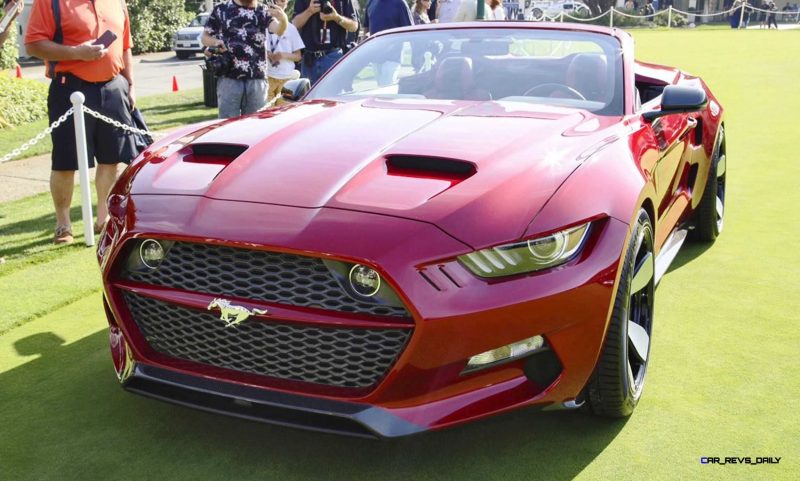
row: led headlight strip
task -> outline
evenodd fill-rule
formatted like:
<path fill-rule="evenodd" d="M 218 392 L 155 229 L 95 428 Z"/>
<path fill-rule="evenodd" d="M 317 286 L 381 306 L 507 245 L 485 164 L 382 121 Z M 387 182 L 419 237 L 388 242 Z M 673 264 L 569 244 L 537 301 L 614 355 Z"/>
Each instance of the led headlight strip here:
<path fill-rule="evenodd" d="M 457 259 L 474 274 L 479 277 L 492 278 L 508 276 L 551 268 L 564 263 L 571 259 L 581 248 L 589 232 L 590 222 L 582 225 L 563 230 L 544 237 L 484 249 L 460 256 Z"/>

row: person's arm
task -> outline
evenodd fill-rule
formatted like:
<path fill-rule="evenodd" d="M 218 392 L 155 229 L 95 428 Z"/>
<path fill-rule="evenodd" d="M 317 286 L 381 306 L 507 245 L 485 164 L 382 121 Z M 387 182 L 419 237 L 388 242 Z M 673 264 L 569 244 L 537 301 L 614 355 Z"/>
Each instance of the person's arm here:
<path fill-rule="evenodd" d="M 311 17 L 319 13 L 321 8 L 321 4 L 317 0 L 313 0 L 307 3 L 299 0 L 295 4 L 295 14 L 292 20 L 292 22 L 298 30 L 301 30 Z"/>
<path fill-rule="evenodd" d="M 273 4 L 267 9 L 272 19 L 268 27 L 268 31 L 275 34 L 279 35 L 283 35 L 288 25 L 288 19 L 284 11 L 280 8 Z"/>
<path fill-rule="evenodd" d="M 128 96 L 131 110 L 136 107 L 136 97 L 134 89 L 133 60 L 132 52 L 129 48 L 123 51 L 123 62 L 124 66 L 121 72 L 121 75 L 126 78 L 129 84 L 129 91 Z"/>
<path fill-rule="evenodd" d="M 414 25 L 414 22 L 411 11 L 405 1 L 402 1 L 399 5 L 399 26 L 409 26 Z"/>
<path fill-rule="evenodd" d="M 291 53 L 285 52 L 276 52 L 271 55 L 271 61 L 276 62 L 280 60 L 289 60 L 296 63 L 302 60 L 301 50 L 297 50 Z"/>
<path fill-rule="evenodd" d="M 323 21 L 336 23 L 348 32 L 356 32 L 359 27 L 359 23 L 355 20 L 344 15 L 339 14 L 332 5 L 332 12 L 329 14 L 320 13 L 320 17 Z"/>
<path fill-rule="evenodd" d="M 7 28 L 0 32 L 0 48 L 4 43 L 9 35 L 11 28 L 14 28 L 14 21 L 17 16 L 22 13 L 24 6 L 24 2 L 20 0 L 15 4 L 15 8 L 12 10 L 5 11 L 5 15 L 1 18 L 8 21 Z M 10 19 L 6 19 L 5 16 L 11 17 Z"/>
<path fill-rule="evenodd" d="M 29 54 L 40 59 L 50 61 L 74 60 L 89 61 L 97 60 L 102 57 L 107 53 L 107 49 L 100 45 L 91 45 L 95 40 L 90 40 L 82 44 L 74 46 L 68 46 L 56 43 L 51 40 L 41 40 L 32 43 L 26 44 L 26 49 Z"/>
<path fill-rule="evenodd" d="M 204 28 L 201 38 L 201 43 L 207 47 L 220 48 L 224 49 L 225 45 L 224 41 L 217 37 L 221 34 L 221 23 L 219 19 L 219 11 L 217 7 L 215 7 L 209 17 Z"/>

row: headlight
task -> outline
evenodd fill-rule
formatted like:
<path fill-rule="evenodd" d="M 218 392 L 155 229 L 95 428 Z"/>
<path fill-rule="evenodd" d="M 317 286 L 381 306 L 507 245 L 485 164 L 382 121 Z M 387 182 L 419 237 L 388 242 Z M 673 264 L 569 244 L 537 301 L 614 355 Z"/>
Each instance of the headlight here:
<path fill-rule="evenodd" d="M 458 257 L 458 260 L 474 274 L 479 277 L 490 278 L 501 277 L 547 269 L 565 263 L 579 251 L 589 231 L 590 223 L 582 225 L 554 233 L 548 236 L 521 242 L 494 247 L 477 251 Z"/>

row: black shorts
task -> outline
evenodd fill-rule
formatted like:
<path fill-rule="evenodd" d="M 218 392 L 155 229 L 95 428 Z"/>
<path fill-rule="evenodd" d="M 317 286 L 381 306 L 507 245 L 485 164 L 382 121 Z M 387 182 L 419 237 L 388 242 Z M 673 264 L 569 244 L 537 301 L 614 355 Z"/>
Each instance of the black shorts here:
<path fill-rule="evenodd" d="M 127 81 L 121 74 L 106 83 L 89 83 L 69 74 L 58 73 L 51 82 L 48 97 L 48 113 L 51 124 L 73 106 L 69 98 L 74 91 L 81 91 L 85 97 L 85 106 L 93 110 L 127 125 L 133 125 L 128 96 L 129 86 Z M 128 163 L 138 154 L 133 135 L 89 115 L 85 114 L 88 160 L 90 168 L 95 166 L 95 157 L 98 163 L 105 164 Z M 73 171 L 78 169 L 73 116 L 53 131 L 51 135 L 53 144 L 52 161 L 52 171 Z"/>

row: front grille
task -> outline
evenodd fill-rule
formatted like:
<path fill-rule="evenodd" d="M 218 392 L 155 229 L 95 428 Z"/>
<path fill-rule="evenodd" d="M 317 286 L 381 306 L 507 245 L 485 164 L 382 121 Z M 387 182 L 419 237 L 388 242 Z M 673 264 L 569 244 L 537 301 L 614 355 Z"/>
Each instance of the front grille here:
<path fill-rule="evenodd" d="M 130 280 L 156 285 L 198 292 L 216 296 L 231 296 L 303 307 L 311 307 L 337 311 L 396 317 L 410 317 L 406 308 L 362 302 L 352 298 L 345 292 L 322 261 L 317 258 L 289 254 L 196 243 L 176 242 L 169 250 L 165 259 L 156 271 L 127 274 Z"/>
<path fill-rule="evenodd" d="M 350 388 L 371 387 L 381 380 L 400 354 L 411 333 L 411 329 L 324 328 L 250 320 L 235 327 L 228 327 L 213 313 L 190 309 L 131 293 L 124 292 L 124 299 L 133 318 L 151 348 L 160 353 L 172 357 L 243 372 L 283 379 Z"/>
<path fill-rule="evenodd" d="M 198 36 L 197 34 L 185 33 L 178 33 L 176 37 L 177 40 L 198 40 Z"/>

